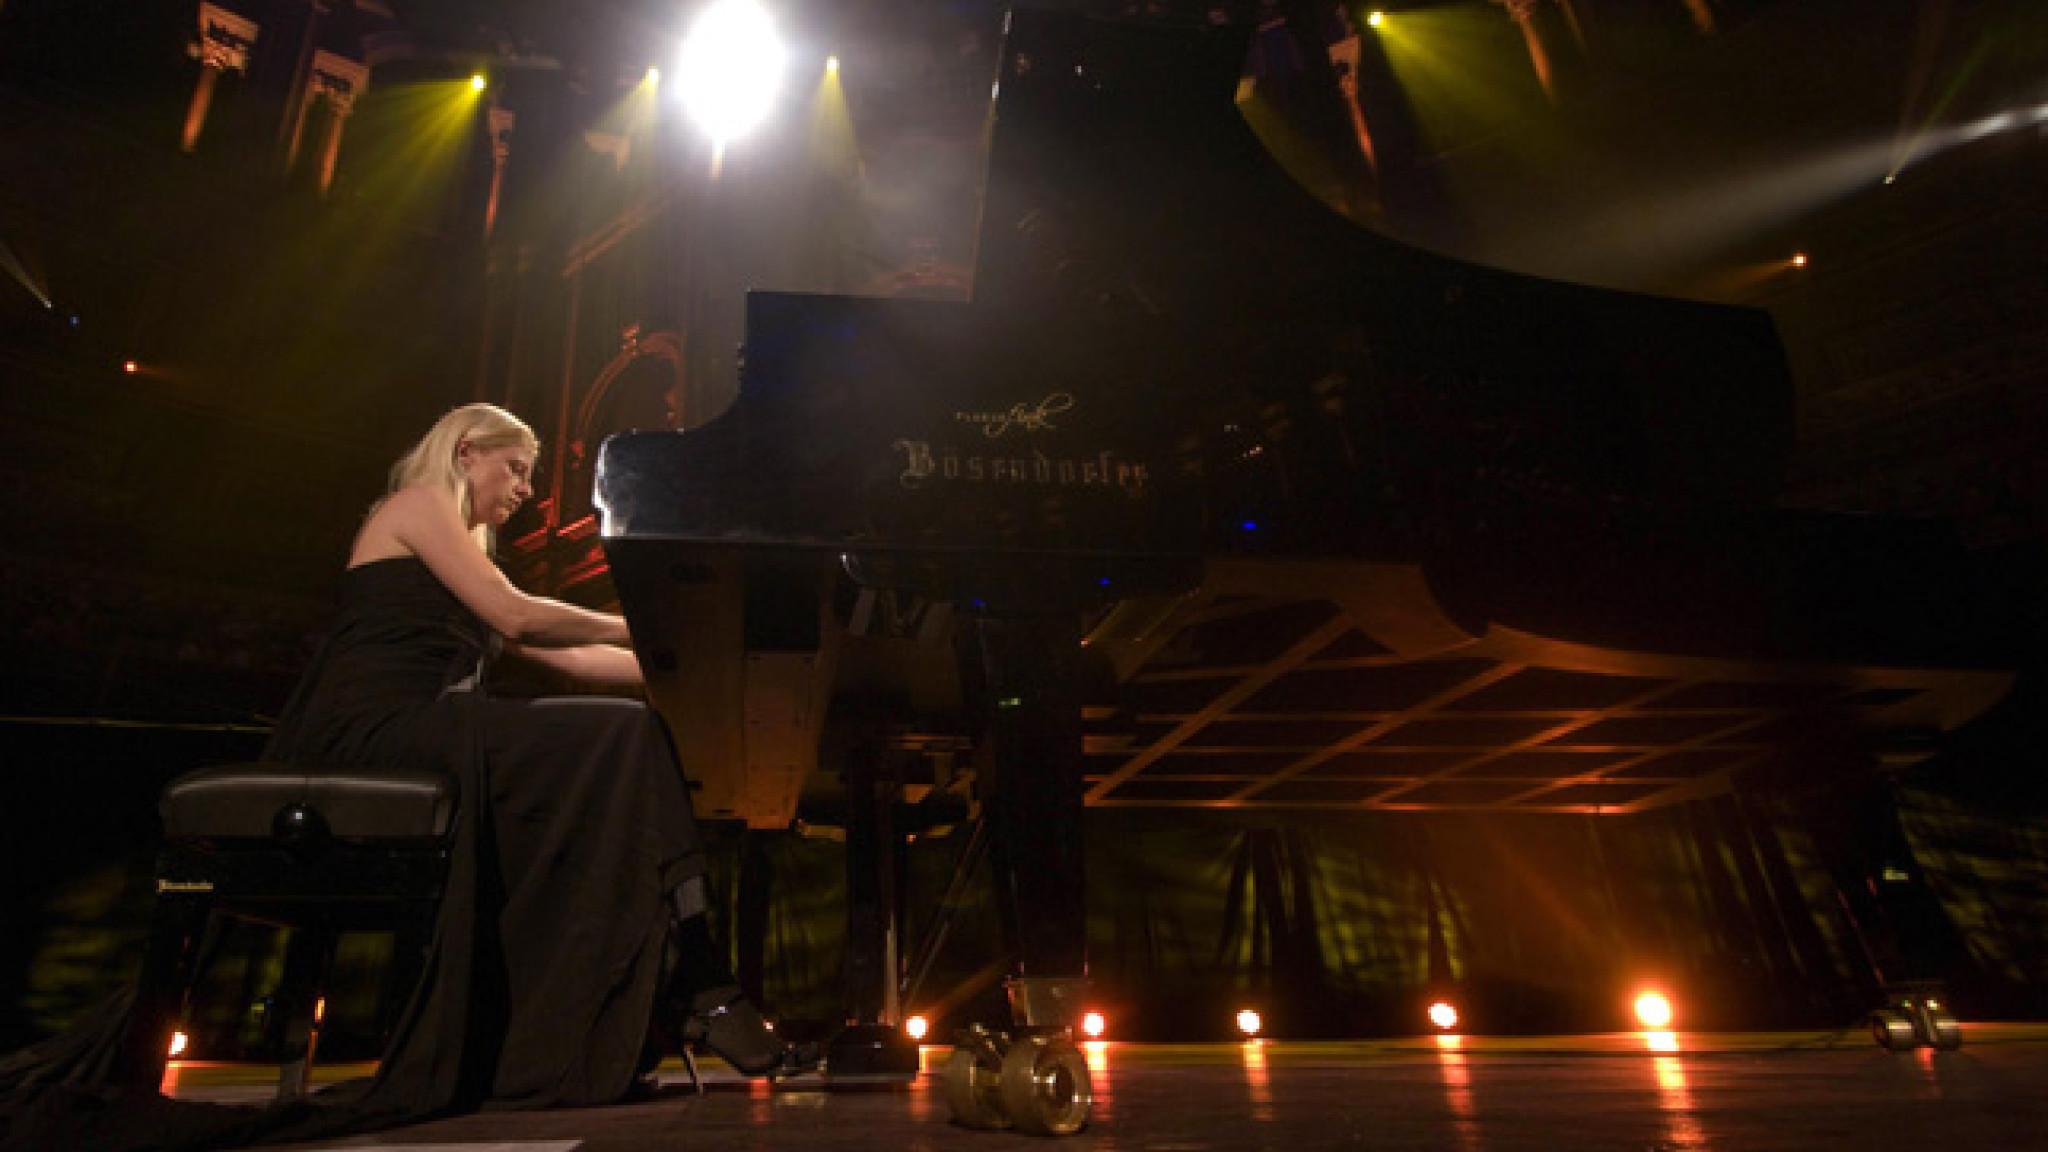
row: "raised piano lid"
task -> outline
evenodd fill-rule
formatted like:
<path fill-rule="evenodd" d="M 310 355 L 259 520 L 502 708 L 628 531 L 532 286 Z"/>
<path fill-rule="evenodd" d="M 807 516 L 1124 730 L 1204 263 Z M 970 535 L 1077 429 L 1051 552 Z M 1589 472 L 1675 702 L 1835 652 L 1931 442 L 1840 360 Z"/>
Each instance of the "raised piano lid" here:
<path fill-rule="evenodd" d="M 636 600 L 641 570 L 697 566 L 705 589 L 755 571 L 808 604 L 844 553 L 871 582 L 969 599 L 1058 586 L 1068 597 L 1197 586 L 1203 578 L 1257 595 L 1261 563 L 1288 589 L 1323 580 L 1331 603 L 1374 608 L 1391 633 L 1498 647 L 1469 655 L 1586 671 L 1741 679 L 1738 660 L 1801 661 L 1799 676 L 1870 684 L 1851 664 L 1984 666 L 1988 630 L 1953 613 L 1931 620 L 1915 603 L 1965 587 L 1939 537 L 1777 515 L 1770 509 L 1792 428 L 1789 370 L 1765 313 L 1558 283 L 1454 261 L 1377 235 L 1317 202 L 1274 164 L 1232 105 L 1245 48 L 1241 31 L 1119 24 L 1019 10 L 1003 56 L 973 303 L 753 294 L 739 398 L 724 415 L 690 432 L 616 435 L 601 448 L 596 495 L 624 601 L 639 633 L 712 625 L 708 599 L 688 625 Z M 1989 705 L 2005 677 L 1915 680 L 1944 726 Z M 1895 560 L 1881 581 L 1862 568 L 1873 555 Z M 1096 789 L 1101 802 L 1136 769 L 1125 767 Z"/>

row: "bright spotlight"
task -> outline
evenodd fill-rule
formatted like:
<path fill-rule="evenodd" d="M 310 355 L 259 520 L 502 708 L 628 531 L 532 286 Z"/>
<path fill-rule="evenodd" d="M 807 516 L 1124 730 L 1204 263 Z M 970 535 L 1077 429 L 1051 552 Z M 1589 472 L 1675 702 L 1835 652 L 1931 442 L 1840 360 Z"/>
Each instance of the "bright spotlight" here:
<path fill-rule="evenodd" d="M 839 69 L 840 65 L 838 57 L 835 54 L 827 58 L 825 66 L 827 72 L 836 73 Z"/>
<path fill-rule="evenodd" d="M 139 364 L 135 361 L 129 360 L 124 362 L 123 367 L 123 371 L 128 374 L 136 374 L 139 370 Z"/>
<path fill-rule="evenodd" d="M 921 1015 L 913 1015 L 904 1021 L 904 1030 L 909 1037 L 916 1041 L 922 1041 L 929 1031 L 930 1025 L 928 1019 Z"/>
<path fill-rule="evenodd" d="M 1639 1022 L 1647 1028 L 1660 1029 L 1669 1025 L 1673 1018 L 1672 1006 L 1665 996 L 1656 992 L 1644 992 L 1637 997 L 1634 1003 L 1634 1011 Z"/>
<path fill-rule="evenodd" d="M 1448 1031 L 1456 1027 L 1459 1021 L 1459 1014 L 1455 1006 L 1445 1001 L 1437 1001 L 1428 1007 L 1428 1016 L 1432 1023 L 1441 1030 Z"/>
<path fill-rule="evenodd" d="M 168 1048 L 168 1055 L 173 1058 L 181 1056 L 187 1049 L 189 1041 L 186 1034 L 181 1031 L 174 1031 L 170 1040 Z"/>
<path fill-rule="evenodd" d="M 1369 14 L 1367 21 L 1370 26 L 1374 27 L 1378 27 L 1382 25 L 1385 19 L 1385 12 L 1376 10 Z"/>
<path fill-rule="evenodd" d="M 692 117 L 719 145 L 736 138 L 756 126 L 769 112 L 779 85 L 785 52 L 766 11 L 751 0 L 718 0 L 697 19 L 684 43 L 681 62 L 681 99 Z"/>
<path fill-rule="evenodd" d="M 661 77 L 660 69 L 655 66 L 650 66 L 645 73 L 643 82 L 650 86 L 659 84 Z"/>
<path fill-rule="evenodd" d="M 1239 1011 L 1236 1016 L 1236 1024 L 1240 1031 L 1248 1037 L 1256 1036 L 1260 1032 L 1262 1025 L 1260 1014 L 1255 1010 L 1248 1008 Z"/>
<path fill-rule="evenodd" d="M 479 92 L 483 91 L 487 86 L 488 82 L 486 77 L 482 73 L 472 74 L 469 84 L 472 89 Z"/>
<path fill-rule="evenodd" d="M 1790 259 L 1790 264 L 1795 267 L 1804 267 L 1808 265 L 1809 261 L 1808 255 L 1802 251 L 1794 254 Z"/>
<path fill-rule="evenodd" d="M 1082 1018 L 1081 1029 L 1084 1034 L 1091 1039 L 1099 1039 L 1104 1033 L 1106 1029 L 1106 1018 L 1098 1011 L 1088 1011 Z"/>

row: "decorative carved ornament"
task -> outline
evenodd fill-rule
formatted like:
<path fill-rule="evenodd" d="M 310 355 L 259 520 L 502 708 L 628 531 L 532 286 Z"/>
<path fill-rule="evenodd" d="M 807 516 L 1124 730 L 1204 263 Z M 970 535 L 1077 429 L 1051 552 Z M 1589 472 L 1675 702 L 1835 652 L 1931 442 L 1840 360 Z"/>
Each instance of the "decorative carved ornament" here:
<path fill-rule="evenodd" d="M 251 51 L 259 33 L 259 24 L 212 3 L 200 3 L 199 8 L 199 35 L 193 51 L 204 67 L 224 71 L 246 71 Z"/>
<path fill-rule="evenodd" d="M 307 83 L 307 99 L 321 98 L 328 102 L 336 115 L 346 117 L 352 110 L 352 101 L 366 89 L 370 70 L 361 63 L 321 50 L 316 50 Z"/>

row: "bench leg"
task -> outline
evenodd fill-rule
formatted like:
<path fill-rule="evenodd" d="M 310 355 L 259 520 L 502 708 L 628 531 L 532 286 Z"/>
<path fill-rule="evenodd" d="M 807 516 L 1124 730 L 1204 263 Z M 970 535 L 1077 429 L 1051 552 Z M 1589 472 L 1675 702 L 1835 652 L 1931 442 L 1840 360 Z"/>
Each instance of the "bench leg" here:
<path fill-rule="evenodd" d="M 331 927 L 315 926 L 293 930 L 288 940 L 284 973 L 275 1001 L 283 1021 L 282 1062 L 276 1100 L 286 1103 L 305 1095 L 318 1035 L 319 998 L 329 972 L 338 934 Z"/>
<path fill-rule="evenodd" d="M 162 892 L 158 896 L 138 982 L 135 1006 L 122 1036 L 117 1082 L 132 1088 L 157 1092 L 161 1087 L 171 1039 L 184 1007 L 208 913 L 205 901 L 175 892 Z"/>

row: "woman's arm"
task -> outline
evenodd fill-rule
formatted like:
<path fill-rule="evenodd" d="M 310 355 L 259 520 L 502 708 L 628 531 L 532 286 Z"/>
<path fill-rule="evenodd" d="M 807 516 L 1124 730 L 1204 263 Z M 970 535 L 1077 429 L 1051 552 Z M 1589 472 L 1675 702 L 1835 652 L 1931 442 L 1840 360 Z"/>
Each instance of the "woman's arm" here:
<path fill-rule="evenodd" d="M 645 681 L 638 660 L 631 649 L 610 644 L 593 644 L 568 647 L 541 647 L 514 643 L 509 648 L 518 655 L 543 665 L 574 680 L 600 683 L 615 686 L 641 686 Z"/>
<path fill-rule="evenodd" d="M 467 531 L 452 496 L 424 485 L 393 492 L 369 517 L 358 536 L 351 563 L 408 554 L 417 555 L 452 594 L 494 630 L 511 641 L 525 646 L 562 647 L 591 644 L 622 645 L 631 641 L 623 618 L 520 591 L 487 557 Z"/>

